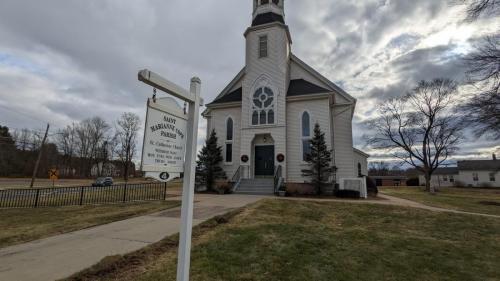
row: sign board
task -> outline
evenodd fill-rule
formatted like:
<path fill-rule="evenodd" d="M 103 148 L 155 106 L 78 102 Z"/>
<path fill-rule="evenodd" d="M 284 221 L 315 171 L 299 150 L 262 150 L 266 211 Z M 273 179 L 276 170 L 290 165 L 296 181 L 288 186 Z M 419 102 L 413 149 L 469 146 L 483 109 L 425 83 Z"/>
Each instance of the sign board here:
<path fill-rule="evenodd" d="M 49 179 L 53 181 L 58 180 L 59 173 L 57 169 L 50 169 L 49 172 Z"/>
<path fill-rule="evenodd" d="M 187 115 L 172 98 L 154 100 L 148 100 L 148 108 L 144 140 L 142 162 L 142 170 L 146 172 L 146 176 L 155 178 L 161 181 L 167 181 L 184 172 L 181 214 L 181 222 L 177 269 L 177 281 L 189 281 L 190 258 L 194 205 L 194 185 L 196 162 L 196 153 L 200 107 L 204 100 L 200 97 L 201 81 L 198 77 L 192 77 L 189 91 L 149 70 L 141 70 L 138 75 L 139 80 L 185 102 L 190 107 Z"/>
<path fill-rule="evenodd" d="M 154 100 L 149 98 L 147 105 L 147 112 L 144 136 L 141 170 L 146 173 L 146 177 L 153 178 L 160 181 L 169 181 L 181 175 L 184 171 L 184 165 L 186 145 L 187 117 L 183 110 L 173 98 L 162 98 Z"/>

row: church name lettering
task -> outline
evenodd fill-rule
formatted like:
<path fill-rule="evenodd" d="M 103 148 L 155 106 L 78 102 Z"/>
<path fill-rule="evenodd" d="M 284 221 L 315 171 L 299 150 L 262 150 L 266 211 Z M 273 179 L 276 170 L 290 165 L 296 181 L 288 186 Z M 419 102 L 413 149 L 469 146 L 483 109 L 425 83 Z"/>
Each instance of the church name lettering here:
<path fill-rule="evenodd" d="M 145 156 L 147 156 L 144 161 L 149 164 L 164 165 L 167 167 L 172 166 L 182 166 L 185 146 L 184 142 L 185 135 L 184 131 L 186 125 L 184 121 L 164 114 L 158 115 L 159 111 L 152 111 L 149 119 L 151 122 L 148 126 L 149 132 L 147 138 Z"/>

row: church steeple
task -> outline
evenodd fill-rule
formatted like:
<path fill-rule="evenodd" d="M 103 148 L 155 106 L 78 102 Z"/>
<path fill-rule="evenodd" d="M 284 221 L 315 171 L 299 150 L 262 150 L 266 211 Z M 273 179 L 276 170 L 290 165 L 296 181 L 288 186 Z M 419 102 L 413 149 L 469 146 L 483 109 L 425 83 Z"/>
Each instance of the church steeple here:
<path fill-rule="evenodd" d="M 253 13 L 253 17 L 252 26 L 256 26 L 269 23 L 276 22 L 280 22 L 284 24 L 285 22 L 284 17 L 285 19 L 284 6 L 284 0 L 253 0 L 253 7 L 254 5 Z"/>

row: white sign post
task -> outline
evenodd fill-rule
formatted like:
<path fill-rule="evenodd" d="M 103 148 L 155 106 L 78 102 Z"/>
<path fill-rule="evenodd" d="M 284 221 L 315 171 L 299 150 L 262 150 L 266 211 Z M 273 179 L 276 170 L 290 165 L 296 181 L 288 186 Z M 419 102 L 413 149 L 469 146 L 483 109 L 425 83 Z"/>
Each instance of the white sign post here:
<path fill-rule="evenodd" d="M 194 196 L 195 172 L 199 116 L 200 106 L 204 103 L 200 96 L 201 88 L 201 80 L 195 77 L 191 79 L 190 91 L 185 90 L 171 82 L 152 72 L 147 70 L 142 70 L 138 76 L 139 80 L 147 84 L 165 92 L 188 103 L 188 113 L 186 125 L 186 133 L 184 141 L 179 141 L 176 136 L 177 143 L 172 140 L 173 135 L 166 134 L 166 137 L 160 133 L 159 141 L 155 142 L 154 137 L 150 138 L 156 147 L 168 143 L 180 145 L 185 143 L 185 160 L 181 172 L 175 158 L 170 163 L 162 163 L 162 159 L 161 155 L 180 155 L 180 146 L 172 148 L 165 147 L 166 149 L 161 148 L 145 158 L 143 157 L 143 161 L 146 161 L 143 166 L 143 171 L 153 173 L 184 172 L 181 218 L 180 241 L 178 254 L 177 281 L 188 281 L 189 277 L 191 242 L 193 218 Z M 172 123 L 168 118 L 172 116 L 180 118 L 175 120 L 182 120 L 177 113 L 168 111 L 176 107 L 166 106 L 161 106 L 157 108 L 166 115 L 153 117 L 160 120 L 164 117 Z M 163 123 L 158 126 L 159 130 L 167 131 L 162 128 L 172 129 L 177 132 L 172 126 L 167 126 Z M 155 150 L 151 144 L 144 143 L 144 147 L 143 152 L 151 149 Z M 152 135 L 157 131 L 150 127 L 146 128 L 145 137 L 149 128 L 149 134 Z M 169 142 L 161 139 L 170 137 Z M 148 118 L 150 109 L 148 100 Z"/>

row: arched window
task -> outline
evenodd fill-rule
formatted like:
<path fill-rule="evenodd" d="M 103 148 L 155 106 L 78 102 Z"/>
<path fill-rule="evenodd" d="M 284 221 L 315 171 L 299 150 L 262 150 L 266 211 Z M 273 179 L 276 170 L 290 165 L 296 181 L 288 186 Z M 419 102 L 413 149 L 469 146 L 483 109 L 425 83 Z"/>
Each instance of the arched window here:
<path fill-rule="evenodd" d="M 268 115 L 268 124 L 274 124 L 274 112 L 271 108 L 271 110 L 269 110 Z"/>
<path fill-rule="evenodd" d="M 361 177 L 362 177 L 362 167 L 361 163 L 358 163 L 358 176 Z"/>
<path fill-rule="evenodd" d="M 233 151 L 234 128 L 233 120 L 232 118 L 228 118 L 226 124 L 226 132 L 225 151 L 225 162 L 228 163 L 232 163 Z"/>
<path fill-rule="evenodd" d="M 310 123 L 310 116 L 308 112 L 304 112 L 302 115 L 301 121 L 302 133 L 302 160 L 306 162 L 311 152 L 310 142 L 311 138 Z"/>
<path fill-rule="evenodd" d="M 252 125 L 258 125 L 259 121 L 259 115 L 258 111 L 254 111 L 252 115 Z"/>
<path fill-rule="evenodd" d="M 232 118 L 229 118 L 227 121 L 226 140 L 231 141 L 233 140 L 233 122 Z"/>
<path fill-rule="evenodd" d="M 254 93 L 253 97 L 252 112 L 252 125 L 258 125 L 275 124 L 275 97 L 273 91 L 268 87 L 262 87 L 257 89 Z"/>

